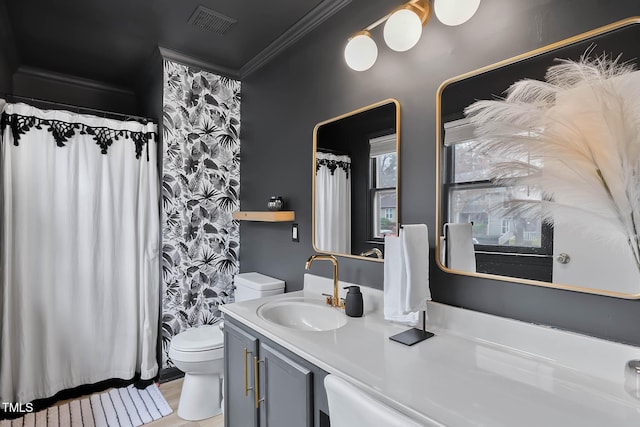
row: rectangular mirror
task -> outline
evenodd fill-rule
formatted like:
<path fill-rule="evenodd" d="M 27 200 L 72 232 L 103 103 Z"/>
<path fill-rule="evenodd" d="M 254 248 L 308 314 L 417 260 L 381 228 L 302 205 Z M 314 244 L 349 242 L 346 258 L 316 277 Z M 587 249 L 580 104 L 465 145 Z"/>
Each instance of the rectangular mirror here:
<path fill-rule="evenodd" d="M 561 220 L 559 215 L 550 223 L 532 208 L 523 213 L 505 208 L 511 200 L 538 199 L 540 207 L 549 200 L 539 193 L 534 186 L 509 186 L 489 178 L 489 171 L 496 163 L 505 161 L 474 149 L 480 139 L 463 111 L 478 100 L 494 100 L 503 98 L 507 89 L 514 83 L 528 78 L 544 82 L 547 70 L 561 59 L 577 61 L 584 57 L 618 59 L 619 63 L 637 64 L 640 57 L 640 18 L 630 18 L 515 57 L 445 81 L 438 90 L 436 110 L 437 122 L 437 223 L 443 236 L 436 240 L 439 267 L 449 272 L 631 299 L 640 298 L 640 272 L 627 241 L 597 238 L 588 228 L 604 226 L 597 219 L 577 227 L 570 214 Z M 452 236 L 445 236 L 445 223 L 451 232 Z M 559 99 L 553 99 L 553 105 L 558 105 Z M 584 206 L 590 206 L 589 200 L 584 200 Z"/>
<path fill-rule="evenodd" d="M 383 261 L 384 235 L 396 233 L 399 215 L 398 201 L 400 105 L 397 100 L 387 99 L 317 124 L 314 130 L 313 149 L 313 247 L 317 252 L 370 260 Z"/>

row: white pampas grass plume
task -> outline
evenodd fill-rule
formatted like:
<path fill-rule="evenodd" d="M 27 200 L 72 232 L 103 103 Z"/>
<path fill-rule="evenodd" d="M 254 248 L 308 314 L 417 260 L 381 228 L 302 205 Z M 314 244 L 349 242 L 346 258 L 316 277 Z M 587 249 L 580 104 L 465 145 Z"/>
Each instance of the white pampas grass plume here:
<path fill-rule="evenodd" d="M 625 236 L 640 271 L 640 248 L 638 235 L 640 224 L 640 72 L 636 72 L 634 66 L 605 56 L 594 59 L 583 58 L 579 61 L 560 60 L 558 64 L 549 68 L 544 81 L 522 80 L 510 86 L 504 99 L 479 101 L 466 108 L 465 113 L 476 127 L 482 153 L 500 158 L 493 171 L 493 179 L 504 184 L 530 186 L 543 194 L 544 203 L 535 203 L 535 209 L 541 209 L 545 221 L 552 223 L 563 217 L 580 224 L 582 229 L 598 237 L 606 239 L 617 233 Z M 523 212 L 534 207 L 531 201 L 519 200 L 513 208 Z"/>

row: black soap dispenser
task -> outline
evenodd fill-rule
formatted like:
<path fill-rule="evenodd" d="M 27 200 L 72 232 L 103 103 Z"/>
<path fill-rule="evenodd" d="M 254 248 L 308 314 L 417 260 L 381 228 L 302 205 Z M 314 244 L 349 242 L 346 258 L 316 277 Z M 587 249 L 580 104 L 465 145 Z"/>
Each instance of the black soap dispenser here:
<path fill-rule="evenodd" d="M 363 299 L 361 291 L 359 286 L 348 286 L 343 289 L 348 289 L 345 300 L 345 311 L 347 316 L 354 317 L 362 317 L 363 313 Z"/>

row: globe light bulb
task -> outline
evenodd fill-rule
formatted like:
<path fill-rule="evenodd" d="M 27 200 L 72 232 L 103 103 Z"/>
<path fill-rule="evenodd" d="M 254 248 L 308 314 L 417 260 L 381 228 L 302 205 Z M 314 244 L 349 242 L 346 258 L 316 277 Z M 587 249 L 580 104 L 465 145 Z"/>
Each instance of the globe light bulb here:
<path fill-rule="evenodd" d="M 465 23 L 474 15 L 478 8 L 481 0 L 434 0 L 434 11 L 439 21 L 448 26 L 456 26 Z"/>
<path fill-rule="evenodd" d="M 344 55 L 347 65 L 352 69 L 356 71 L 364 71 L 369 69 L 375 62 L 377 58 L 378 52 L 377 46 L 375 42 L 371 37 L 369 31 L 362 31 L 352 38 L 350 39 L 345 48 Z"/>
<path fill-rule="evenodd" d="M 401 52 L 409 50 L 416 45 L 420 38 L 422 33 L 422 19 L 411 9 L 404 8 L 396 11 L 388 18 L 385 24 L 383 32 L 385 43 L 393 50 Z"/>

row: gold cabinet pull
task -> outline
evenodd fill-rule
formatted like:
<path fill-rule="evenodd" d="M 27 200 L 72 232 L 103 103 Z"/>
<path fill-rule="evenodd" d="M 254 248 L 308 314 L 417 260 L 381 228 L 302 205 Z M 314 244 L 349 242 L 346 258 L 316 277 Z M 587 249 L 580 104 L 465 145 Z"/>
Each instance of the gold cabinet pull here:
<path fill-rule="evenodd" d="M 247 359 L 249 354 L 252 354 L 252 352 L 248 351 L 248 348 L 244 348 L 244 382 L 245 396 L 248 396 L 250 390 L 253 390 L 253 387 L 249 387 L 248 380 L 249 375 L 248 374 L 248 364 Z"/>
<path fill-rule="evenodd" d="M 265 399 L 259 397 L 259 373 L 258 369 L 259 363 L 264 363 L 264 360 L 258 360 L 258 357 L 254 357 L 254 373 L 255 395 L 255 405 L 256 409 L 259 409 L 260 403 L 265 401 Z"/>

